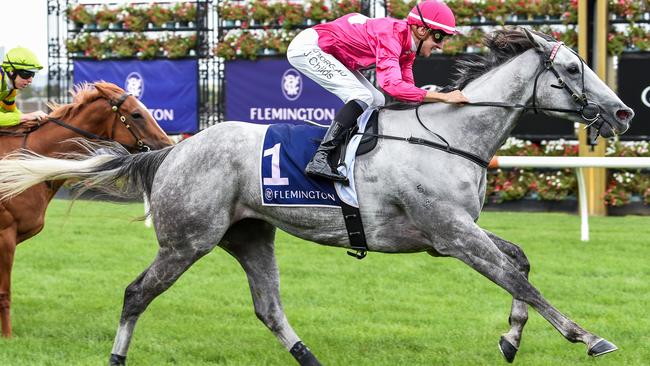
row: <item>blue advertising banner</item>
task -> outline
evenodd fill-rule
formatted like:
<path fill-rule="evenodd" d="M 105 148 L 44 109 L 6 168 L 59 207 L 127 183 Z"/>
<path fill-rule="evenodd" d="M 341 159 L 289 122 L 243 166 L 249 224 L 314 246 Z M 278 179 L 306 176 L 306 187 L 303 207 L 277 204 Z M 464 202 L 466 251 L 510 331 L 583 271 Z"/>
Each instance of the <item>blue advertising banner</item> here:
<path fill-rule="evenodd" d="M 286 59 L 266 59 L 255 61 L 242 60 L 226 61 L 225 66 L 225 120 L 253 122 L 263 124 L 282 123 L 304 124 L 304 119 L 328 125 L 334 117 L 335 113 L 343 104 L 340 99 L 293 68 Z"/>
<path fill-rule="evenodd" d="M 102 61 L 74 60 L 74 83 L 87 82 L 93 82 L 102 80 L 116 84 L 139 99 L 149 110 L 166 133 L 173 134 L 186 132 L 191 133 L 198 131 L 198 60 L 156 60 L 146 61 L 136 60 Z"/>

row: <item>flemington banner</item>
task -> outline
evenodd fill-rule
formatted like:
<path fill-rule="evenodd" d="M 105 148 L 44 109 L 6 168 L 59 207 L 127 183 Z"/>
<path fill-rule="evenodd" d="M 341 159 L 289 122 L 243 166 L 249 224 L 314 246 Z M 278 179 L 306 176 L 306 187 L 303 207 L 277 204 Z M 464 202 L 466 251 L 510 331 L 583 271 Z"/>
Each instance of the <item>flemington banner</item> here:
<path fill-rule="evenodd" d="M 304 124 L 306 119 L 320 124 L 329 125 L 336 112 L 343 104 L 340 99 L 293 68 L 288 61 L 281 59 L 266 59 L 257 61 L 239 60 L 227 61 L 225 65 L 225 119 L 229 121 L 242 121 L 263 124 L 281 123 Z"/>
<path fill-rule="evenodd" d="M 629 131 L 621 137 L 630 139 L 633 136 L 642 137 L 646 140 L 650 134 L 650 94 L 650 53 L 642 52 L 637 53 L 624 53 L 619 59 L 618 72 L 618 93 L 622 101 L 635 111 L 635 119 L 631 124 Z"/>
<path fill-rule="evenodd" d="M 102 61 L 74 60 L 74 83 L 102 81 L 111 82 L 119 86 L 137 98 L 146 106 L 167 134 L 193 133 L 198 131 L 198 67 L 197 60 L 156 60 L 146 61 L 138 60 Z"/>

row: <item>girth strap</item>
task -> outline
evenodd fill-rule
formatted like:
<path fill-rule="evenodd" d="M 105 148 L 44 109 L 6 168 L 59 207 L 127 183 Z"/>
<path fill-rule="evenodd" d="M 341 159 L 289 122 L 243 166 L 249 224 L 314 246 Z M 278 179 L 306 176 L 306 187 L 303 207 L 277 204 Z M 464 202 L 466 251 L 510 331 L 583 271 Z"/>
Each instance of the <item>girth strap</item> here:
<path fill-rule="evenodd" d="M 366 257 L 368 249 L 364 230 L 359 208 L 349 205 L 344 202 L 341 202 L 342 211 L 351 247 L 356 253 L 348 251 L 348 255 L 352 256 L 360 260 Z"/>

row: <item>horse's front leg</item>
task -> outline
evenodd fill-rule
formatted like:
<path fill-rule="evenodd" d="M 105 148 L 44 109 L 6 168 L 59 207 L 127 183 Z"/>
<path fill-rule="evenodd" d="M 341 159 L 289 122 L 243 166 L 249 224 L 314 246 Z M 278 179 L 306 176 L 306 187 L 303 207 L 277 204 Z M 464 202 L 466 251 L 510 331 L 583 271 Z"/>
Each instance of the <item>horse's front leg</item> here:
<path fill-rule="evenodd" d="M 11 324 L 10 310 L 11 300 L 11 274 L 16 246 L 16 231 L 14 227 L 10 227 L 0 231 L 0 318 L 2 334 L 3 337 L 11 337 L 11 333 L 12 329 Z"/>
<path fill-rule="evenodd" d="M 435 250 L 442 255 L 452 256 L 461 260 L 510 293 L 515 299 L 520 300 L 530 305 L 548 321 L 570 342 L 581 342 L 587 345 L 589 355 L 597 356 L 617 350 L 616 346 L 605 340 L 585 330 L 552 306 L 516 267 L 512 264 L 510 260 L 484 232 L 468 216 L 465 221 L 459 213 L 460 219 L 453 219 L 439 228 L 437 240 L 433 244 Z"/>
<path fill-rule="evenodd" d="M 500 349 L 503 355 L 508 362 L 512 363 L 519 348 L 523 330 L 528 318 L 528 305 L 524 302 L 513 298 L 510 316 L 509 317 L 510 330 L 505 334 L 503 334 L 499 342 Z M 527 278 L 530 270 L 530 265 L 528 260 L 522 249 L 516 245 L 499 237 L 492 233 L 485 230 L 484 231 L 501 252 L 506 255 L 522 274 Z"/>

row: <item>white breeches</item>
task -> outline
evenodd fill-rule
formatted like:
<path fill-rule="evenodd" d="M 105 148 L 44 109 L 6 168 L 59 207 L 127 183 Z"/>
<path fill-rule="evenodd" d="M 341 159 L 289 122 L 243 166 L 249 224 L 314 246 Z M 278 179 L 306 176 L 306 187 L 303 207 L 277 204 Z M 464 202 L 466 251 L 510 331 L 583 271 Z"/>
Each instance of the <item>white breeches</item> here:
<path fill-rule="evenodd" d="M 354 100 L 360 100 L 370 107 L 379 107 L 385 104 L 384 95 L 378 90 L 358 71 L 351 71 L 333 56 L 321 50 L 318 44 L 318 33 L 312 29 L 306 29 L 299 33 L 290 44 L 287 51 L 287 56 L 289 63 L 302 73 L 337 96 L 345 103 Z"/>

